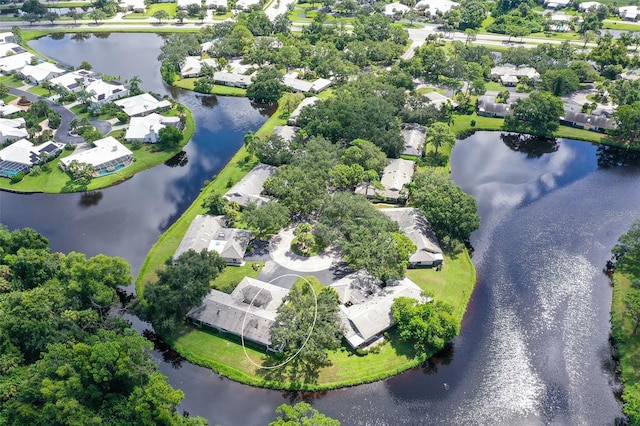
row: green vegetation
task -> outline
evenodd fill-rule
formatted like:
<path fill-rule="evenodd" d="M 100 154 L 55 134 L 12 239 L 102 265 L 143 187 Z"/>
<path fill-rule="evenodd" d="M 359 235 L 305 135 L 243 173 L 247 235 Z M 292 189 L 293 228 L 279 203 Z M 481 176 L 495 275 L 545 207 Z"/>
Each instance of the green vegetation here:
<path fill-rule="evenodd" d="M 325 415 L 319 412 L 309 404 L 303 401 L 302 401 L 292 406 L 285 404 L 280 405 L 275 411 L 280 415 L 276 421 L 270 423 L 269 426 L 287 426 L 304 425 L 327 426 L 340 426 L 340 422 Z"/>
<path fill-rule="evenodd" d="M 211 288 L 230 294 L 240 281 L 245 277 L 256 278 L 264 265 L 264 262 L 246 262 L 243 266 L 237 266 L 231 265 L 224 268 L 210 283 Z"/>
<path fill-rule="evenodd" d="M 246 89 L 215 84 L 209 93 L 213 95 L 228 96 L 246 97 Z M 189 90 L 194 90 L 195 82 L 199 79 L 195 78 L 184 78 L 173 82 L 173 86 Z"/>

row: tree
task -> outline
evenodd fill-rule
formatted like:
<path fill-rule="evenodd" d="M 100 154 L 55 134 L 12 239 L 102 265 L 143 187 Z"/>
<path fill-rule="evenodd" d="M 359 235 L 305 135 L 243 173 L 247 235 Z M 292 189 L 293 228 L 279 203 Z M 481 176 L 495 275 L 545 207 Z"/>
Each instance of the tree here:
<path fill-rule="evenodd" d="M 278 101 L 284 92 L 286 87 L 282 84 L 282 74 L 277 69 L 270 67 L 265 67 L 259 69 L 251 84 L 247 88 L 247 97 L 263 102 L 269 103 Z"/>
<path fill-rule="evenodd" d="M 303 426 L 307 425 L 324 426 L 340 426 L 340 422 L 321 413 L 303 400 L 294 405 L 282 404 L 276 409 L 276 413 L 280 415 L 277 420 L 270 423 L 269 426 Z"/>
<path fill-rule="evenodd" d="M 639 326 L 640 328 L 640 291 L 636 290 L 632 290 L 627 295 L 625 299 L 626 316 L 632 321 L 633 327 L 632 331 L 632 335 L 636 336 Z"/>
<path fill-rule="evenodd" d="M 270 333 L 273 347 L 284 353 L 285 359 L 291 358 L 297 353 L 293 363 L 303 363 L 307 369 L 314 370 L 320 367 L 331 365 L 327 351 L 339 348 L 342 337 L 342 325 L 339 313 L 339 301 L 338 294 L 332 288 L 323 288 L 314 298 L 314 289 L 305 282 L 298 281 L 293 285 L 281 304 L 278 308 L 275 323 L 271 328 Z"/>
<path fill-rule="evenodd" d="M 628 272 L 631 276 L 640 277 L 640 220 L 636 220 L 627 232 L 619 237 L 618 242 L 613 248 L 612 252 L 616 260 L 618 269 L 623 272 Z"/>
<path fill-rule="evenodd" d="M 459 29 L 463 30 L 470 29 L 475 29 L 480 27 L 485 18 L 486 12 L 484 5 L 482 2 L 476 0 L 472 0 L 465 3 L 461 8 L 461 20 L 459 25 Z"/>
<path fill-rule="evenodd" d="M 188 250 L 176 258 L 170 258 L 165 263 L 165 268 L 157 270 L 158 281 L 149 283 L 145 286 L 144 297 L 145 303 L 137 308 L 138 313 L 146 320 L 151 322 L 156 332 L 163 335 L 171 334 L 182 324 L 189 309 L 199 305 L 210 290 L 210 282 L 226 267 L 226 261 L 221 258 L 217 252 L 204 250 L 199 253 L 193 250 Z"/>
<path fill-rule="evenodd" d="M 247 225 L 256 235 L 260 239 L 266 239 L 274 235 L 287 225 L 290 220 L 291 212 L 284 204 L 276 202 L 271 202 L 259 207 L 254 204 L 250 204 L 245 207 L 243 218 Z"/>
<path fill-rule="evenodd" d="M 289 163 L 291 160 L 293 153 L 290 142 L 277 135 L 272 135 L 266 138 L 253 137 L 247 146 L 249 152 L 257 156 L 260 162 L 271 165 L 278 166 Z"/>
<path fill-rule="evenodd" d="M 108 17 L 106 13 L 103 11 L 99 9 L 93 9 L 92 11 L 87 14 L 87 15 L 90 19 L 94 20 L 95 24 L 98 24 L 98 22 L 104 20 Z"/>
<path fill-rule="evenodd" d="M 53 12 L 47 12 L 44 16 L 45 19 L 50 21 L 53 26 L 54 21 L 58 19 L 59 19 L 59 15 L 57 13 Z"/>
<path fill-rule="evenodd" d="M 81 181 L 88 182 L 92 178 L 94 171 L 93 166 L 87 163 L 80 162 L 76 160 L 72 160 L 69 164 L 66 169 L 71 176 L 73 180 L 77 181 Z"/>
<path fill-rule="evenodd" d="M 505 120 L 505 128 L 511 130 L 541 136 L 550 137 L 559 126 L 559 119 L 564 113 L 563 104 L 561 100 L 550 93 L 545 92 L 539 93 L 532 93 L 529 98 L 517 100 L 513 109 L 513 114 L 508 116 Z"/>
<path fill-rule="evenodd" d="M 430 353 L 442 349 L 446 343 L 458 334 L 459 328 L 453 316 L 453 307 L 441 301 L 420 301 L 407 297 L 399 297 L 394 300 L 392 306 L 392 314 L 401 338 L 413 345 L 415 350 L 423 354 Z"/>
<path fill-rule="evenodd" d="M 176 14 L 176 19 L 178 23 L 182 24 L 184 20 L 188 15 L 186 11 L 182 10 L 178 10 Z"/>
<path fill-rule="evenodd" d="M 446 145 L 453 146 L 456 140 L 455 134 L 450 130 L 449 126 L 445 123 L 440 122 L 436 122 L 427 128 L 427 132 L 426 143 L 434 146 L 435 150 L 435 156 L 437 157 L 439 147 L 446 146 Z"/>
<path fill-rule="evenodd" d="M 68 17 L 74 20 L 74 25 L 77 25 L 77 20 L 83 17 L 85 13 L 79 12 L 74 8 L 70 8 L 69 12 L 65 15 Z"/>
<path fill-rule="evenodd" d="M 6 98 L 9 94 L 9 88 L 4 83 L 0 83 L 0 99 L 2 99 Z"/>
<path fill-rule="evenodd" d="M 165 126 L 159 130 L 158 134 L 159 138 L 158 141 L 158 145 L 164 150 L 170 150 L 179 146 L 182 141 L 183 135 L 182 131 L 175 127 L 171 126 Z"/>
<path fill-rule="evenodd" d="M 163 10 L 158 10 L 151 16 L 156 19 L 157 19 L 159 24 L 161 24 L 163 19 L 165 19 L 166 20 L 171 18 L 171 16 L 167 11 Z"/>
<path fill-rule="evenodd" d="M 202 8 L 197 12 L 196 17 L 201 20 L 201 23 L 204 23 L 204 21 L 207 17 L 207 10 Z"/>
<path fill-rule="evenodd" d="M 35 22 L 40 21 L 41 17 L 41 16 L 34 13 L 27 13 L 24 15 L 24 19 L 30 23 L 31 25 Z"/>
<path fill-rule="evenodd" d="M 273 24 L 269 18 L 263 10 L 253 10 L 247 15 L 246 20 L 246 26 L 251 32 L 254 36 L 265 36 L 269 35 L 273 33 Z"/>
<path fill-rule="evenodd" d="M 212 192 L 208 197 L 204 199 L 202 203 L 202 207 L 206 209 L 209 214 L 216 215 L 224 215 L 228 204 L 228 201 L 224 197 L 224 196 L 216 192 Z"/>
<path fill-rule="evenodd" d="M 563 96 L 576 91 L 580 88 L 580 80 L 579 78 L 573 69 L 548 69 L 542 77 L 544 88 L 555 96 Z"/>
<path fill-rule="evenodd" d="M 46 14 L 48 10 L 46 6 L 42 3 L 37 0 L 27 0 L 22 4 L 21 10 L 26 14 L 33 14 L 38 16 L 42 16 Z"/>
<path fill-rule="evenodd" d="M 614 113 L 614 119 L 617 127 L 612 131 L 612 135 L 618 143 L 623 143 L 632 146 L 637 145 L 640 140 L 640 109 L 640 101 L 637 101 L 630 105 L 620 105 Z"/>
<path fill-rule="evenodd" d="M 88 70 L 92 70 L 93 67 L 92 66 L 88 61 L 82 61 L 80 65 L 79 64 L 78 69 Z"/>
<path fill-rule="evenodd" d="M 387 159 L 385 153 L 378 147 L 368 140 L 360 139 L 356 139 L 350 142 L 350 147 L 345 150 L 341 157 L 341 162 L 347 166 L 356 165 L 360 165 L 364 171 L 368 170 L 372 170 L 379 174 L 387 165 Z"/>
<path fill-rule="evenodd" d="M 136 75 L 129 80 L 129 87 L 130 95 L 133 96 L 138 95 L 143 93 L 140 87 L 141 82 L 142 84 L 142 79 L 137 75 Z"/>
<path fill-rule="evenodd" d="M 468 240 L 472 232 L 479 227 L 480 221 L 477 211 L 477 204 L 474 198 L 466 194 L 446 175 L 434 170 L 416 173 L 410 187 L 410 203 L 419 209 L 433 228 L 440 241 L 446 241 L 445 238 L 462 242 Z"/>

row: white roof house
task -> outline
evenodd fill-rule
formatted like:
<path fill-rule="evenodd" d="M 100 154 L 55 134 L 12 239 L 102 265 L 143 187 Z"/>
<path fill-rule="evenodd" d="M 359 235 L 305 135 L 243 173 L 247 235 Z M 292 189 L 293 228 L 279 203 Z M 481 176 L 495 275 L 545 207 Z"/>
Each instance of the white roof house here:
<path fill-rule="evenodd" d="M 252 83 L 252 75 L 247 75 L 227 72 L 225 71 L 219 71 L 214 73 L 213 78 L 216 83 L 225 85 L 227 86 L 244 88 L 248 86 Z"/>
<path fill-rule="evenodd" d="M 307 81 L 299 79 L 296 72 L 286 74 L 283 78 L 283 84 L 291 89 L 295 92 L 319 93 L 331 86 L 334 82 L 332 80 L 321 78 L 319 78 L 312 82 Z"/>
<path fill-rule="evenodd" d="M 422 157 L 422 154 L 426 136 L 426 127 L 417 124 L 403 123 L 401 126 L 401 134 L 405 142 L 405 148 L 403 152 L 404 155 L 409 155 L 418 157 Z"/>
<path fill-rule="evenodd" d="M 621 6 L 623 7 L 618 7 L 617 11 L 618 15 L 624 19 L 624 20 L 633 21 L 637 20 L 638 16 L 639 14 L 640 16 L 640 9 L 636 6 Z"/>
<path fill-rule="evenodd" d="M 43 81 L 52 79 L 61 75 L 66 71 L 60 68 L 53 64 L 48 62 L 44 62 L 36 65 L 25 65 L 19 72 L 24 78 L 28 79 L 31 83 L 36 84 L 41 84 Z"/>
<path fill-rule="evenodd" d="M 13 43 L 3 43 L 1 44 L 0 45 L 0 57 L 7 57 L 5 56 L 26 52 L 26 50 L 17 44 Z"/>
<path fill-rule="evenodd" d="M 236 3 L 235 8 L 238 10 L 248 10 L 250 7 L 258 5 L 261 2 L 258 0 L 238 0 Z"/>
<path fill-rule="evenodd" d="M 443 105 L 448 103 L 454 107 L 458 107 L 458 104 L 450 98 L 435 91 L 430 92 L 426 92 L 423 96 L 429 100 L 429 102 L 437 108 L 440 109 Z"/>
<path fill-rule="evenodd" d="M 26 65 L 30 64 L 32 60 L 35 56 L 28 52 L 26 52 L 0 58 L 0 72 L 7 74 L 22 69 Z"/>
<path fill-rule="evenodd" d="M 383 14 L 387 16 L 402 15 L 403 15 L 410 10 L 411 10 L 411 8 L 405 5 L 398 2 L 393 2 L 395 3 L 387 4 L 384 9 Z"/>
<path fill-rule="evenodd" d="M 595 1 L 588 1 L 586 2 L 580 3 L 578 6 L 579 11 L 584 12 L 588 10 L 593 7 L 597 8 L 602 5 L 602 3 Z"/>
<path fill-rule="evenodd" d="M 208 41 L 200 44 L 202 53 L 206 52 L 209 50 L 210 50 L 214 43 L 212 41 Z"/>
<path fill-rule="evenodd" d="M 91 95 L 90 101 L 94 103 L 103 103 L 127 96 L 129 94 L 129 90 L 120 84 L 114 84 L 105 82 L 101 80 L 95 80 L 87 85 L 86 89 Z"/>
<path fill-rule="evenodd" d="M 200 6 L 202 1 L 198 0 L 177 0 L 177 3 L 178 9 L 184 10 L 185 8 L 186 10 L 189 5 L 196 5 Z"/>
<path fill-rule="evenodd" d="M 60 160 L 60 166 L 65 170 L 71 162 L 75 160 L 79 162 L 89 164 L 94 167 L 94 178 L 115 172 L 130 165 L 133 161 L 134 157 L 132 152 L 113 137 L 109 136 L 94 142 L 95 147 L 91 149 L 70 155 Z"/>
<path fill-rule="evenodd" d="M 179 117 L 165 117 L 155 113 L 141 117 L 132 117 L 131 119 L 124 138 L 129 142 L 138 141 L 148 143 L 157 143 L 159 140 L 159 131 L 168 125 L 175 127 L 180 126 L 180 121 Z"/>
<path fill-rule="evenodd" d="M 12 32 L 4 32 L 0 33 L 0 43 L 15 43 L 15 37 Z"/>
<path fill-rule="evenodd" d="M 296 129 L 290 126 L 275 126 L 273 130 L 272 135 L 278 136 L 282 138 L 285 142 L 290 142 L 294 140 L 296 136 Z"/>
<path fill-rule="evenodd" d="M 200 58 L 196 56 L 187 56 L 180 70 L 181 76 L 184 78 L 193 77 L 197 77 L 200 73 L 201 69 Z"/>
<path fill-rule="evenodd" d="M 72 92 L 76 92 L 78 91 L 92 82 L 100 79 L 99 75 L 91 71 L 85 70 L 76 70 L 51 79 L 50 82 L 55 85 L 61 86 Z"/>
<path fill-rule="evenodd" d="M 17 106 L 13 104 L 8 104 L 10 105 L 0 105 L 0 116 L 7 116 L 23 110 L 17 107 Z"/>
<path fill-rule="evenodd" d="M 441 248 L 436 243 L 437 239 L 427 220 L 422 215 L 419 210 L 415 208 L 406 207 L 404 208 L 393 208 L 381 209 L 379 210 L 397 223 L 405 235 L 410 238 L 416 247 L 416 251 L 409 258 L 409 267 L 433 266 L 438 265 L 443 263 L 444 259 Z"/>
<path fill-rule="evenodd" d="M 547 9 L 553 9 L 564 8 L 568 7 L 571 2 L 571 0 L 545 0 L 545 2 L 544 3 Z"/>
<path fill-rule="evenodd" d="M 244 264 L 243 258 L 249 243 L 253 238 L 252 232 L 247 230 L 224 227 L 225 216 L 197 215 L 190 225 L 175 253 L 175 257 L 178 257 L 189 250 L 200 252 L 204 250 L 217 252 L 227 263 L 235 265 L 240 265 Z"/>
<path fill-rule="evenodd" d="M 209 9 L 220 7 L 228 8 L 228 0 L 205 0 L 205 6 Z"/>
<path fill-rule="evenodd" d="M 205 298 L 203 303 L 200 307 L 192 309 L 187 315 L 193 322 L 206 325 L 213 328 L 242 337 L 246 341 L 250 341 L 265 346 L 271 350 L 271 328 L 275 322 L 278 307 L 282 304 L 285 297 L 288 293 L 287 289 L 245 276 L 230 295 L 217 290 L 212 290 Z"/>
<path fill-rule="evenodd" d="M 42 161 L 44 154 L 54 156 L 64 148 L 63 144 L 52 142 L 47 142 L 35 147 L 31 142 L 25 139 L 21 139 L 0 150 L 0 176 L 11 177 L 19 173 L 28 171 L 30 167 Z"/>
<path fill-rule="evenodd" d="M 146 93 L 113 101 L 115 104 L 121 106 L 126 114 L 131 117 L 135 116 L 146 115 L 155 111 L 169 108 L 172 104 L 167 100 L 159 100 L 150 94 Z"/>
<path fill-rule="evenodd" d="M 296 125 L 296 121 L 301 112 L 304 108 L 313 106 L 319 101 L 318 97 L 313 96 L 308 98 L 303 99 L 293 112 L 290 114 L 287 125 L 294 126 Z"/>
<path fill-rule="evenodd" d="M 142 13 L 146 11 L 146 6 L 143 0 L 121 0 L 119 4 L 120 9 L 126 11 L 131 11 L 135 12 Z"/>
<path fill-rule="evenodd" d="M 25 128 L 25 122 L 24 118 L 10 119 L 0 118 L 0 144 L 5 144 L 8 142 L 15 141 L 24 138 L 28 137 L 28 133 Z"/>
<path fill-rule="evenodd" d="M 264 183 L 268 178 L 272 176 L 277 167 L 261 163 L 256 166 L 227 192 L 224 196 L 228 201 L 233 201 L 244 207 L 250 202 L 254 202 L 259 206 L 263 205 L 272 200 L 262 194 L 264 187 Z"/>
<path fill-rule="evenodd" d="M 439 13 L 444 14 L 453 8 L 459 6 L 459 4 L 455 2 L 447 0 L 421 0 L 415 4 L 414 9 L 421 11 L 424 11 L 424 14 L 430 16 L 434 16 Z"/>
<path fill-rule="evenodd" d="M 414 172 L 414 162 L 409 160 L 399 159 L 390 159 L 388 164 L 385 168 L 380 182 L 384 188 L 383 190 L 377 189 L 373 184 L 362 184 L 357 187 L 355 191 L 357 194 L 361 194 L 371 198 L 381 197 L 389 201 L 398 201 L 402 194 L 405 184 L 410 183 Z"/>
<path fill-rule="evenodd" d="M 344 328 L 344 337 L 351 347 L 356 348 L 365 346 L 381 338 L 383 333 L 394 324 L 391 308 L 394 300 L 399 297 L 409 297 L 418 300 L 423 300 L 421 289 L 407 277 L 403 279 L 387 285 L 383 288 L 380 281 L 372 277 L 365 271 L 358 271 L 335 282 L 330 286 L 338 293 L 340 304 L 340 314 Z"/>
<path fill-rule="evenodd" d="M 497 79 L 504 76 L 514 76 L 516 77 L 525 76 L 533 80 L 537 80 L 540 79 L 540 75 L 534 68 L 525 66 L 516 67 L 516 66 L 505 64 L 505 65 L 493 67 L 491 70 L 490 75 L 492 78 Z"/>

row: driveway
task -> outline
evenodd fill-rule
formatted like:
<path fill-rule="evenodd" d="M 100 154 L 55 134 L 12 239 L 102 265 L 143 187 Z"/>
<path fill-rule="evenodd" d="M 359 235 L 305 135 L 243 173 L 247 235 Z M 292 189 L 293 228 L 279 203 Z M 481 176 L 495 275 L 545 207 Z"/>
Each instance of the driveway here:
<path fill-rule="evenodd" d="M 79 117 L 71 111 L 63 106 L 47 98 L 19 89 L 13 88 L 9 88 L 10 94 L 20 97 L 24 97 L 33 102 L 43 100 L 48 103 L 51 107 L 61 115 L 61 123 L 59 128 L 55 131 L 54 136 L 55 141 L 60 143 L 77 145 L 83 143 L 84 139 L 82 137 L 69 135 L 69 124 L 74 119 L 79 119 Z M 105 135 L 111 131 L 111 124 L 108 122 L 100 120 L 92 120 L 91 122 L 96 128 L 100 132 Z"/>

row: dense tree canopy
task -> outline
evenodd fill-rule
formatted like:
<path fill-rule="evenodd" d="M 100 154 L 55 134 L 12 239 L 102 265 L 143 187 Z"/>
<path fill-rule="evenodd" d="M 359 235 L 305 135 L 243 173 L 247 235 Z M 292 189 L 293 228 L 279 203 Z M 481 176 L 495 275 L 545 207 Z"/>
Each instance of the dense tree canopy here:
<path fill-rule="evenodd" d="M 563 102 L 552 94 L 547 92 L 533 93 L 529 98 L 517 100 L 513 109 L 513 114 L 509 115 L 505 120 L 505 128 L 509 130 L 532 134 L 538 136 L 551 136 L 555 130 L 559 128 L 559 118 L 564 115 Z"/>
<path fill-rule="evenodd" d="M 573 69 L 563 69 L 561 70 L 549 69 L 542 77 L 544 88 L 556 96 L 563 96 L 576 91 L 580 88 L 580 79 Z"/>
<path fill-rule="evenodd" d="M 255 234 L 259 239 L 266 239 L 276 234 L 288 224 L 291 218 L 291 212 L 287 206 L 278 202 L 271 202 L 258 207 L 254 204 L 249 204 L 245 209 L 243 218 L 247 225 Z"/>
<path fill-rule="evenodd" d="M 287 404 L 282 404 L 276 409 L 276 413 L 279 414 L 278 419 L 270 423 L 269 426 L 340 426 L 340 422 L 325 415 L 319 412 L 315 409 L 307 402 L 301 401 L 292 406 Z"/>
<path fill-rule="evenodd" d="M 637 146 L 640 141 L 640 101 L 637 101 L 630 105 L 620 105 L 614 113 L 614 117 L 616 125 L 615 131 L 613 129 L 612 135 L 618 143 L 623 143 L 629 145 Z"/>
<path fill-rule="evenodd" d="M 176 410 L 184 394 L 171 388 L 149 357 L 150 343 L 128 326 L 127 322 L 109 312 L 117 303 L 116 287 L 130 285 L 129 266 L 121 259 L 99 255 L 88 259 L 80 253 L 50 253 L 47 240 L 31 229 L 12 231 L 0 227 L 0 368 L 0 424 L 23 425 L 87 425 L 91 424 L 132 425 L 205 425 L 204 419 L 182 417 Z"/>
<path fill-rule="evenodd" d="M 280 99 L 285 90 L 285 87 L 282 83 L 282 76 L 281 72 L 274 68 L 270 67 L 264 67 L 259 69 L 251 84 L 247 88 L 247 97 L 262 102 L 275 102 Z"/>

